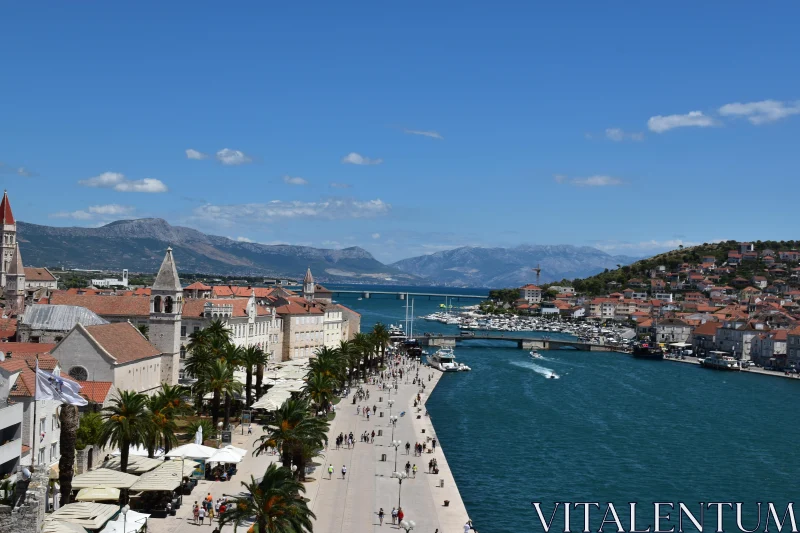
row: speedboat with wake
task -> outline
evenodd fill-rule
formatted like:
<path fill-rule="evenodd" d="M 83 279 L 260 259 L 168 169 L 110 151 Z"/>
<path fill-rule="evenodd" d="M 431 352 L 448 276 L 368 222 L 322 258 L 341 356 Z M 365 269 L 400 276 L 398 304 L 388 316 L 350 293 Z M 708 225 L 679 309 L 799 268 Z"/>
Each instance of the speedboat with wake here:
<path fill-rule="evenodd" d="M 538 351 L 534 350 L 533 350 L 529 352 L 531 357 L 531 358 L 538 359 L 543 359 L 543 357 Z"/>

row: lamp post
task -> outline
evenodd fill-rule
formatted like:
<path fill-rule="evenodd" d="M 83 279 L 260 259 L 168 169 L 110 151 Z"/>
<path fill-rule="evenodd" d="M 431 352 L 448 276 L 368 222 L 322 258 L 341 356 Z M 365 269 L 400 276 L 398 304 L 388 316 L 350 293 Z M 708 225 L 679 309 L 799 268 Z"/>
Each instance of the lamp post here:
<path fill-rule="evenodd" d="M 126 504 L 126 505 L 121 508 L 121 512 L 123 516 L 123 532 L 125 531 L 126 527 L 126 517 L 127 513 L 130 509 L 130 506 Z"/>
<path fill-rule="evenodd" d="M 396 428 L 396 422 L 398 418 L 396 415 L 393 415 L 389 417 L 389 421 L 392 426 L 392 439 L 393 441 L 395 426 Z"/>
<path fill-rule="evenodd" d="M 218 449 L 221 443 L 221 435 L 223 426 L 223 422 L 221 420 L 217 425 L 217 431 Z"/>
<path fill-rule="evenodd" d="M 405 520 L 401 521 L 400 526 L 408 533 L 414 529 L 416 525 L 414 521 L 408 521 Z"/>
<path fill-rule="evenodd" d="M 390 446 L 394 447 L 395 451 L 395 467 L 394 465 L 395 470 L 397 470 L 397 453 L 399 448 L 402 444 L 402 440 L 392 440 Z M 394 477 L 394 474 L 391 475 Z"/>
<path fill-rule="evenodd" d="M 391 477 L 398 479 L 399 483 L 398 496 L 398 508 L 402 507 L 401 506 L 401 494 L 402 484 L 403 480 L 408 478 L 408 475 L 404 472 L 400 472 L 396 471 L 392 473 Z"/>
<path fill-rule="evenodd" d="M 387 402 L 389 406 L 390 410 L 390 421 L 391 419 L 392 407 L 395 402 L 395 400 L 389 399 Z M 391 389 L 390 390 L 391 392 Z"/>

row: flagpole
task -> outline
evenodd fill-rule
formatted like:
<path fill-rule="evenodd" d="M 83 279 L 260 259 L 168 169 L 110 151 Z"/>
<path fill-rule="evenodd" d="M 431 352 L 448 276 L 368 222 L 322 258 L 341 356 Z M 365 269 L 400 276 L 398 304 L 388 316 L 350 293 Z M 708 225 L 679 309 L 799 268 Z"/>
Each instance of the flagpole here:
<path fill-rule="evenodd" d="M 36 388 L 38 388 L 38 354 L 36 354 L 35 361 L 36 361 L 34 385 L 35 388 L 33 392 L 34 399 L 32 428 L 34 433 L 33 434 L 34 438 L 32 440 L 32 458 L 31 456 L 32 465 L 36 465 L 36 459 L 38 456 L 38 442 L 35 437 L 38 436 L 38 430 L 37 407 L 38 401 L 36 398 Z"/>

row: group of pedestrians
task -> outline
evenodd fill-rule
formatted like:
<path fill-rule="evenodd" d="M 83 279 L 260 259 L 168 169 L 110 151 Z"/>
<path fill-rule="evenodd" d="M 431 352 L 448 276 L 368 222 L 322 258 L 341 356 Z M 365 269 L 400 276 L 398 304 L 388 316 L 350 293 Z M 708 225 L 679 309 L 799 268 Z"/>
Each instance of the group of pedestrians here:
<path fill-rule="evenodd" d="M 343 445 L 347 446 L 348 449 L 351 449 L 354 445 L 354 437 L 351 431 L 348 436 L 343 433 L 340 434 L 335 440 L 336 449 L 338 450 Z"/>
<path fill-rule="evenodd" d="M 195 525 L 203 525 L 207 516 L 209 525 L 212 525 L 215 516 L 220 516 L 226 511 L 227 507 L 226 501 L 220 498 L 215 501 L 214 500 L 210 493 L 199 503 L 195 501 L 192 512 Z"/>
<path fill-rule="evenodd" d="M 390 515 L 391 517 L 391 522 L 393 525 L 402 522 L 405 516 L 402 507 L 397 508 L 393 507 Z M 380 525 L 382 526 L 385 515 L 383 508 L 380 508 L 377 514 L 378 516 Z"/>

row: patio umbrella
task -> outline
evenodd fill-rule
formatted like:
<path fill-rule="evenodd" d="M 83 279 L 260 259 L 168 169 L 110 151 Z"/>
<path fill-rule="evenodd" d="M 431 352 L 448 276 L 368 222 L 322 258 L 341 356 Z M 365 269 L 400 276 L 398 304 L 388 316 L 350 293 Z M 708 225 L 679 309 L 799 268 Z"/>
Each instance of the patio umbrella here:
<path fill-rule="evenodd" d="M 232 450 L 228 449 L 220 449 L 212 456 L 205 461 L 209 463 L 215 462 L 218 463 L 238 463 L 242 461 L 242 456 Z"/>
<path fill-rule="evenodd" d="M 291 392 L 284 390 L 271 390 L 257 401 L 251 406 L 254 409 L 263 409 L 269 411 L 277 410 L 287 399 L 291 397 Z"/>
<path fill-rule="evenodd" d="M 227 445 L 222 449 L 230 450 L 238 454 L 243 457 L 244 456 L 248 454 L 248 450 L 231 445 Z"/>
<path fill-rule="evenodd" d="M 119 500 L 120 490 L 115 487 L 102 486 L 97 486 L 88 488 L 84 488 L 79 491 L 75 499 L 77 501 L 88 501 L 92 502 L 97 501 L 115 501 Z"/>
<path fill-rule="evenodd" d="M 173 457 L 199 459 L 206 459 L 214 454 L 217 450 L 217 449 L 202 445 L 191 443 L 174 448 L 167 453 L 167 457 Z"/>

